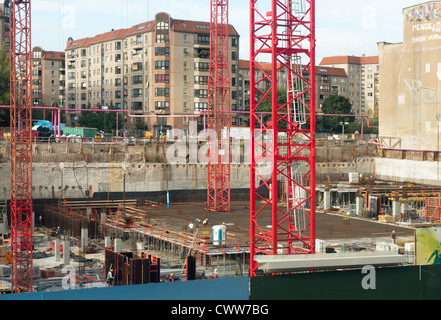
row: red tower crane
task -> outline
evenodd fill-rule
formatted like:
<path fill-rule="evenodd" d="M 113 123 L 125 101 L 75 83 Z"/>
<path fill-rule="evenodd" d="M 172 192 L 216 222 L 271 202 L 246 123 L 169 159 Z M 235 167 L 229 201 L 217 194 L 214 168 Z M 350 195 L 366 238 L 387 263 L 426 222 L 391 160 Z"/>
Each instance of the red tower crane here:
<path fill-rule="evenodd" d="M 315 252 L 315 79 L 315 0 L 251 0 L 250 12 L 251 22 L 251 61 L 250 66 L 251 98 L 250 120 L 251 136 L 250 244 L 250 276 L 256 276 L 258 265 L 254 258 L 258 254 L 270 255 L 287 254 L 310 254 Z M 278 99 L 278 84 L 282 79 L 280 75 L 283 71 L 286 75 L 287 87 L 287 99 Z M 272 107 L 271 119 L 263 119 L 259 114 L 260 107 L 269 101 Z M 271 61 L 271 71 L 259 61 Z M 283 192 L 286 204 L 279 201 Z"/>
<path fill-rule="evenodd" d="M 32 292 L 33 285 L 32 268 L 32 249 L 33 245 L 32 214 L 33 210 L 32 197 L 32 144 L 31 65 L 32 53 L 31 42 L 31 0 L 11 0 L 10 5 L 10 115 L 11 137 L 11 233 L 12 262 L 11 273 L 11 289 L 13 293 L 22 292 Z"/>
<path fill-rule="evenodd" d="M 208 173 L 206 210 L 217 212 L 230 212 L 230 206 L 230 121 L 231 117 L 230 112 L 230 93 L 231 89 L 229 69 L 229 35 L 228 0 L 211 0 L 210 49 L 211 60 L 208 87 L 208 105 L 207 116 L 208 142 L 209 149 L 208 153 Z"/>

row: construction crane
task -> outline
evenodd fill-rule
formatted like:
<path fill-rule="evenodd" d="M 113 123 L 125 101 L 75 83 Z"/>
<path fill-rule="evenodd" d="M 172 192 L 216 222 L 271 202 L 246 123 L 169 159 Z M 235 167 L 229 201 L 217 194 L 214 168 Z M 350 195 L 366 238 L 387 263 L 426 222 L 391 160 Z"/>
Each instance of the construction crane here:
<path fill-rule="evenodd" d="M 33 244 L 32 215 L 33 211 L 32 196 L 32 123 L 31 90 L 31 61 L 32 57 L 31 36 L 31 0 L 10 0 L 10 115 L 11 137 L 11 200 L 10 204 L 11 212 L 11 249 L 12 253 L 11 274 L 11 289 L 12 293 L 25 292 L 32 292 L 33 286 L 33 271 L 32 250 Z"/>
<path fill-rule="evenodd" d="M 258 265 L 254 258 L 258 254 L 270 255 L 291 254 L 311 254 L 315 252 L 315 115 L 315 0 L 250 0 L 251 31 L 250 96 L 255 97 L 250 103 L 251 150 L 250 231 L 250 276 L 258 275 Z M 287 74 L 287 103 L 278 101 L 278 74 L 283 71 Z M 258 113 L 261 106 L 269 101 L 272 107 L 271 121 L 262 121 Z M 270 61 L 273 67 L 269 72 L 258 61 Z M 279 203 L 279 196 L 285 191 L 286 204 Z M 282 191 L 281 185 L 285 186 Z"/>
<path fill-rule="evenodd" d="M 229 69 L 229 35 L 228 0 L 211 0 L 211 19 L 210 28 L 211 58 L 208 88 L 208 99 L 207 122 L 209 151 L 208 158 L 208 173 L 206 210 L 216 212 L 230 212 L 230 121 L 231 117 L 230 113 L 231 89 Z"/>

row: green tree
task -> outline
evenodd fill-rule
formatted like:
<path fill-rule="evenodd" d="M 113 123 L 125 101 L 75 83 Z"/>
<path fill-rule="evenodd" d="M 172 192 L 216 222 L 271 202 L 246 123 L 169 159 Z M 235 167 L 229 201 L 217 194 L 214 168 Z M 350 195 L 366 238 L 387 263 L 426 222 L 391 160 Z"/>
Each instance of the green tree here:
<path fill-rule="evenodd" d="M 260 118 L 262 119 L 263 124 L 266 124 L 273 119 L 271 114 L 272 110 L 272 103 L 269 98 L 265 98 L 259 106 L 256 112 L 261 112 L 263 113 Z M 287 103 L 287 90 L 284 88 L 277 88 L 278 105 L 283 105 Z M 279 121 L 278 129 L 286 129 L 287 127 L 286 121 Z M 259 102 L 263 97 L 263 95 L 259 93 L 256 98 L 256 101 Z M 260 128 L 261 126 L 256 119 L 256 128 Z M 246 124 L 249 125 L 249 121 L 247 118 Z M 269 96 L 271 96 L 271 92 L 270 90 Z"/>
<path fill-rule="evenodd" d="M 345 97 L 336 95 L 332 95 L 325 99 L 322 106 L 322 110 L 324 114 L 351 114 L 352 105 L 349 100 Z M 342 117 L 322 116 L 317 118 L 317 130 L 327 132 L 342 132 L 343 127 L 341 124 L 342 122 L 346 122 L 350 124 L 354 121 L 354 117 Z"/>
<path fill-rule="evenodd" d="M 83 127 L 95 128 L 106 133 L 110 133 L 114 130 L 116 130 L 117 117 L 117 113 L 113 111 L 105 112 L 106 111 L 91 112 L 82 112 L 78 120 L 79 125 Z M 122 129 L 123 123 L 123 117 L 120 115 L 118 118 L 118 127 Z M 109 107 L 109 110 L 117 110 L 113 107 Z"/>

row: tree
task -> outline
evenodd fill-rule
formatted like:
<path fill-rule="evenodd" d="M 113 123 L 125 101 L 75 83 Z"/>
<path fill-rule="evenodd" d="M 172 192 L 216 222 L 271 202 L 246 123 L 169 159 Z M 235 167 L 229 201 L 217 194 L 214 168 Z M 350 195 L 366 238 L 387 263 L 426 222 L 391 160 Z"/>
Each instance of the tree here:
<path fill-rule="evenodd" d="M 351 114 L 352 105 L 348 98 L 342 96 L 334 95 L 330 95 L 323 103 L 322 110 L 324 114 Z M 344 122 L 351 123 L 354 121 L 354 117 L 337 117 L 323 116 L 317 119 L 317 126 L 318 130 L 328 132 L 342 132 L 343 127 L 340 123 Z"/>
<path fill-rule="evenodd" d="M 116 112 L 110 111 L 109 112 L 103 111 L 95 112 L 89 111 L 91 112 L 82 112 L 78 120 L 79 125 L 83 127 L 95 128 L 106 133 L 109 133 L 116 129 L 116 122 L 117 117 Z M 118 120 L 118 127 L 122 129 L 123 123 L 123 117 L 119 115 Z M 115 108 L 109 107 L 110 110 L 116 110 Z"/>
<path fill-rule="evenodd" d="M 263 125 L 266 125 L 272 118 L 271 111 L 272 113 L 272 104 L 270 99 L 266 98 L 258 107 L 257 112 L 261 112 L 263 113 L 261 117 Z M 283 105 L 287 103 L 287 90 L 284 88 L 277 88 L 278 105 Z M 279 121 L 278 129 L 286 129 L 287 127 L 286 121 Z M 260 101 L 264 95 L 258 93 L 255 101 Z M 256 121 L 256 128 L 260 128 L 262 126 Z M 248 125 L 250 124 L 248 119 L 244 122 Z M 271 97 L 271 90 L 268 96 Z"/>

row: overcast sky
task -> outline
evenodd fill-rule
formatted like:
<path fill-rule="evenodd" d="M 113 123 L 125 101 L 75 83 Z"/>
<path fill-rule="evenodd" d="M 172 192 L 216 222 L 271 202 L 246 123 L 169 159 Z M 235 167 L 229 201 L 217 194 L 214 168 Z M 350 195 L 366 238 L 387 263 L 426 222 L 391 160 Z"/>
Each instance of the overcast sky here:
<path fill-rule="evenodd" d="M 142 22 L 153 20 L 156 13 L 164 11 L 169 13 L 173 18 L 202 21 L 210 21 L 210 0 L 32 0 L 32 8 L 33 46 L 41 46 L 45 50 L 64 51 L 66 44 L 66 40 L 70 37 L 77 39 L 88 37 L 115 29 L 126 28 Z M 402 9 L 425 1 L 405 0 L 372 0 L 368 1 L 352 0 L 316 0 L 317 30 L 317 64 L 324 56 L 345 55 L 378 55 L 377 43 L 382 41 L 393 42 L 402 42 L 403 25 Z M 241 37 L 240 59 L 249 59 L 249 0 L 230 0 L 230 23 L 235 26 Z M 262 5 L 270 0 L 261 0 Z"/>

